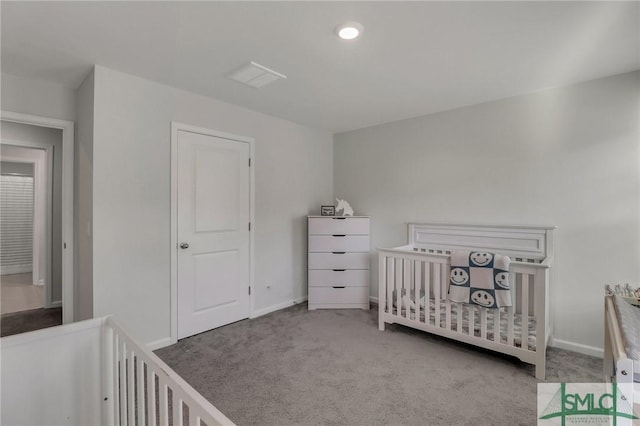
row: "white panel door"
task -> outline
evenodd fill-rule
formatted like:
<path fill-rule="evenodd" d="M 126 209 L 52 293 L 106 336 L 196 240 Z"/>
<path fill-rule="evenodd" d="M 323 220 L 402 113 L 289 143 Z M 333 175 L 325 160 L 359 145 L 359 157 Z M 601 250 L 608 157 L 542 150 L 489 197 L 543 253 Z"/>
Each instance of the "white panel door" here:
<path fill-rule="evenodd" d="M 242 142 L 181 130 L 178 133 L 178 204 L 177 208 L 178 242 L 178 285 L 177 298 L 178 320 L 178 338 L 186 337 L 249 317 L 249 227 L 250 214 L 249 143 Z"/>

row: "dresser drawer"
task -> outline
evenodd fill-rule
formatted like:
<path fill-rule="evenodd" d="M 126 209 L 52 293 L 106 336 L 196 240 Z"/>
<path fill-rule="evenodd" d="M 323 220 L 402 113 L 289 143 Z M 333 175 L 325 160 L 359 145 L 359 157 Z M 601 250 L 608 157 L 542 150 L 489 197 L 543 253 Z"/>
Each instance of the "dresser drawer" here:
<path fill-rule="evenodd" d="M 342 288 L 328 287 L 309 287 L 308 299 L 310 304 L 357 304 L 368 303 L 369 299 L 369 291 L 368 287 L 346 287 Z"/>
<path fill-rule="evenodd" d="M 369 239 L 369 235 L 353 235 L 338 234 L 334 235 L 309 235 L 308 248 L 309 252 L 369 252 L 370 248 Z"/>
<path fill-rule="evenodd" d="M 340 254 L 334 253 L 309 253 L 308 264 L 308 269 L 369 269 L 369 252 L 364 253 L 344 253 Z"/>
<path fill-rule="evenodd" d="M 369 286 L 369 270 L 346 270 L 309 270 L 308 281 L 309 286 L 329 287 L 334 286 Z"/>
<path fill-rule="evenodd" d="M 308 218 L 308 234 L 322 234 L 326 235 L 333 234 L 356 234 L 369 235 L 369 218 L 360 218 L 340 217 L 336 218 L 332 217 L 322 218 L 316 217 Z"/>

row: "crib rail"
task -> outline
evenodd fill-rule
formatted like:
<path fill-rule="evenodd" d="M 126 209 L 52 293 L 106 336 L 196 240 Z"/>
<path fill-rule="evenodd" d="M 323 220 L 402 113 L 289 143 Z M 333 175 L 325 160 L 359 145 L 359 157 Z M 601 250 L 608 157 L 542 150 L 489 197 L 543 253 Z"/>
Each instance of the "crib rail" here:
<path fill-rule="evenodd" d="M 450 252 L 440 251 L 409 251 L 405 249 L 379 249 L 379 329 L 384 331 L 385 323 L 398 323 L 496 351 L 516 356 L 522 360 L 536 365 L 536 377 L 544 379 L 546 346 L 550 331 L 548 327 L 548 295 L 549 262 L 524 259 L 511 262 L 510 273 L 512 307 L 499 309 L 488 309 L 478 306 L 452 302 L 446 298 L 450 272 Z"/>
<path fill-rule="evenodd" d="M 605 332 L 603 368 L 605 382 L 615 382 L 619 389 L 625 396 L 630 405 L 636 404 L 640 403 L 640 383 L 634 383 L 634 374 L 636 374 L 640 365 L 640 361 L 635 361 L 627 356 L 621 328 L 616 313 L 615 303 L 612 296 L 606 294 L 605 299 Z"/>
<path fill-rule="evenodd" d="M 205 399 L 152 352 L 140 346 L 112 318 L 107 318 L 104 325 L 103 336 L 104 351 L 103 364 L 103 391 L 106 408 L 103 412 L 103 424 L 121 426 L 199 426 L 234 425 L 231 421 Z"/>

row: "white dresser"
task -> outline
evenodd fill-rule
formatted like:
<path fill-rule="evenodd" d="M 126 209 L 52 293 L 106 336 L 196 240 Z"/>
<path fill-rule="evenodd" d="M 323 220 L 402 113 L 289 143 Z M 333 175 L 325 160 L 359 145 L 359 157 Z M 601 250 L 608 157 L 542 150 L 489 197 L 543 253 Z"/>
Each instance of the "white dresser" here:
<path fill-rule="evenodd" d="M 369 238 L 370 218 L 364 216 L 344 217 L 308 216 L 308 309 L 329 308 L 356 308 L 369 309 L 369 292 L 370 242 Z"/>

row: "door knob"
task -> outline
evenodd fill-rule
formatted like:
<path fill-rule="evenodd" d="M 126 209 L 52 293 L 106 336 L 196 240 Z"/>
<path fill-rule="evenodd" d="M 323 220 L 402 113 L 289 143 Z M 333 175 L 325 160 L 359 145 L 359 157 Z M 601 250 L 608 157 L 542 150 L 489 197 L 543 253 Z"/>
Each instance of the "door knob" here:
<path fill-rule="evenodd" d="M 182 249 L 186 249 L 189 248 L 189 244 L 185 242 L 181 243 L 179 247 Z"/>

